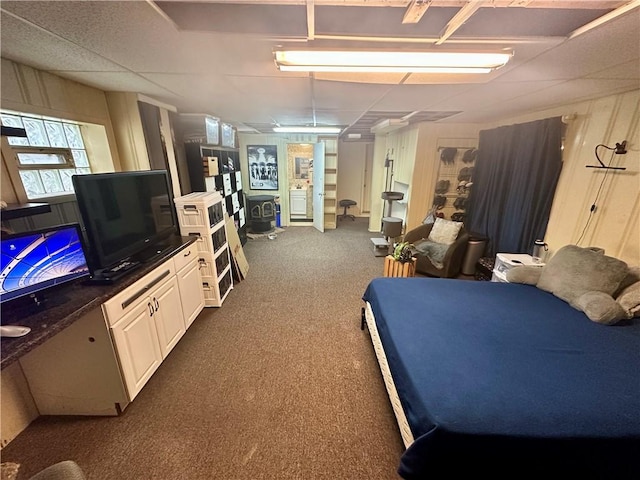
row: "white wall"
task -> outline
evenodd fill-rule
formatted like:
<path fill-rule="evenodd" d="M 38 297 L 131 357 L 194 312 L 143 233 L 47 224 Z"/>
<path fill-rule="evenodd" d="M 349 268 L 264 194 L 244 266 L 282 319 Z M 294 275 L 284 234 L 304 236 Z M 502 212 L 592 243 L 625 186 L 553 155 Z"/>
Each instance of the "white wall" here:
<path fill-rule="evenodd" d="M 281 223 L 284 227 L 289 224 L 289 214 L 290 210 L 289 201 L 288 162 L 287 145 L 292 144 L 306 143 L 310 144 L 317 143 L 317 135 L 253 134 L 248 134 L 238 133 L 239 145 L 239 151 L 241 166 L 243 189 L 245 196 L 262 195 L 277 195 L 280 197 L 281 213 Z M 247 145 L 276 145 L 277 149 L 278 173 L 278 191 L 252 190 L 247 187 L 250 185 L 248 168 L 247 149 Z"/>
<path fill-rule="evenodd" d="M 372 185 L 372 204 L 378 205 L 377 209 L 372 208 L 370 220 L 370 230 L 374 232 L 382 217 L 382 200 L 378 201 L 384 188 L 385 176 L 384 160 L 388 151 L 390 158 L 394 158 L 394 180 L 409 182 L 409 191 L 406 197 L 406 215 L 405 230 L 407 231 L 419 225 L 431 207 L 440 163 L 438 147 L 444 145 L 477 144 L 479 125 L 469 124 L 441 124 L 425 122 L 390 133 L 385 136 L 376 136 L 374 155 L 374 181 Z"/>
<path fill-rule="evenodd" d="M 339 142 L 338 147 L 339 154 L 338 161 L 337 200 L 350 199 L 356 201 L 357 205 L 353 206 L 348 209 L 348 213 L 357 216 L 363 216 L 362 209 L 364 201 L 365 184 L 367 180 L 365 177 L 365 169 L 369 143 L 363 142 Z M 343 214 L 344 208 L 338 207 L 338 214 Z"/>

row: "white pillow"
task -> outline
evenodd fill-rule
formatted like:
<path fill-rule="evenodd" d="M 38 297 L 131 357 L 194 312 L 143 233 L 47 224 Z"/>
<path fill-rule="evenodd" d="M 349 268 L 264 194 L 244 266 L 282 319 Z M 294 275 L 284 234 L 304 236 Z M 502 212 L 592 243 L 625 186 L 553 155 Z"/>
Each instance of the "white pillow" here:
<path fill-rule="evenodd" d="M 456 222 L 439 218 L 437 218 L 428 237 L 428 240 L 438 243 L 450 245 L 455 241 L 458 236 L 459 232 L 462 227 L 462 222 Z"/>

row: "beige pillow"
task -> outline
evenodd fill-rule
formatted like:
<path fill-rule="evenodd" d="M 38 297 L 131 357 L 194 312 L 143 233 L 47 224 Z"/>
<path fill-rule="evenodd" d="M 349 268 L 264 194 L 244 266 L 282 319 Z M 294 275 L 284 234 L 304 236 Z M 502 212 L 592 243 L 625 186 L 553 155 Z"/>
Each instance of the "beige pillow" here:
<path fill-rule="evenodd" d="M 576 301 L 586 292 L 601 292 L 612 296 L 628 272 L 627 264 L 622 261 L 591 250 L 573 245 L 568 245 L 559 249 L 555 255 L 543 267 L 537 287 L 554 295 L 566 301 L 575 308 L 581 309 Z"/>
<path fill-rule="evenodd" d="M 427 239 L 433 242 L 449 245 L 453 243 L 457 238 L 462 226 L 462 222 L 455 222 L 448 220 L 437 218 Z"/>

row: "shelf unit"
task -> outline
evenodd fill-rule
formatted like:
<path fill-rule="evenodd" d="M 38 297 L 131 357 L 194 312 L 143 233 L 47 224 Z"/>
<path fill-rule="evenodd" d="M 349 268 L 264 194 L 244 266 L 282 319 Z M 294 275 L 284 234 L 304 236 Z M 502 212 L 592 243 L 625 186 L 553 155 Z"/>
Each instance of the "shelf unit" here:
<path fill-rule="evenodd" d="M 320 137 L 319 140 L 325 144 L 325 183 L 324 188 L 325 192 L 324 203 L 324 229 L 335 229 L 337 225 L 337 187 L 338 165 L 338 140 L 334 137 Z"/>
<path fill-rule="evenodd" d="M 185 151 L 191 188 L 195 192 L 218 192 L 223 198 L 225 209 L 230 218 L 233 218 L 241 243 L 245 244 L 247 240 L 247 232 L 245 204 L 241 174 L 241 169 L 238 149 L 214 146 L 196 142 L 185 142 Z"/>
<path fill-rule="evenodd" d="M 198 259 L 201 275 L 206 307 L 220 307 L 233 287 L 233 280 L 225 222 L 224 199 L 220 193 L 216 192 L 194 192 L 175 199 L 181 236 L 195 235 L 199 238 L 196 242 Z"/>

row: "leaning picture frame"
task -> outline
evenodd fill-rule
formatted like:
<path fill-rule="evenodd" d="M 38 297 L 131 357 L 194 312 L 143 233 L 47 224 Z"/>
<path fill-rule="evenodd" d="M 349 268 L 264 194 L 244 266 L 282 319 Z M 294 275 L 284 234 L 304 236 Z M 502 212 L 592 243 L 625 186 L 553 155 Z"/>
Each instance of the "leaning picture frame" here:
<path fill-rule="evenodd" d="M 251 190 L 278 190 L 278 172 L 277 149 L 277 145 L 247 145 L 247 152 L 249 181 Z"/>

